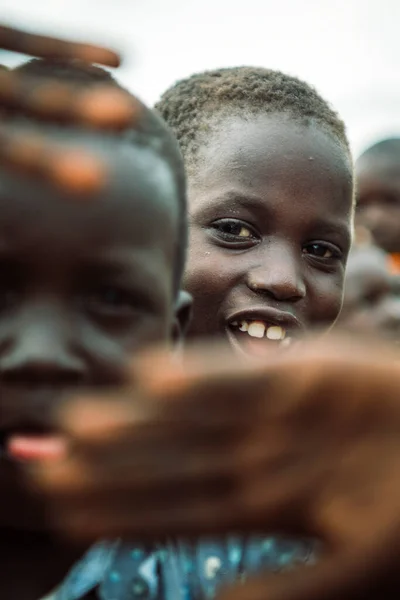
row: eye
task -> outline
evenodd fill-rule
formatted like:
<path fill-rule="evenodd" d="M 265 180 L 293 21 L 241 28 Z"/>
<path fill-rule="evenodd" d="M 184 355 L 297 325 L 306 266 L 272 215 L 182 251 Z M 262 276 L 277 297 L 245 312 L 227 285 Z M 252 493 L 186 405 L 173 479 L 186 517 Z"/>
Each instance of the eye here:
<path fill-rule="evenodd" d="M 340 260 L 342 256 L 340 249 L 333 245 L 326 242 L 313 242 L 303 247 L 303 254 L 308 255 L 320 260 L 330 261 L 335 260 Z"/>
<path fill-rule="evenodd" d="M 137 309 L 138 302 L 133 294 L 121 288 L 114 286 L 102 286 L 95 290 L 90 291 L 87 295 L 84 300 L 85 305 L 90 311 L 104 314 L 115 315 L 124 315 L 135 312 Z"/>
<path fill-rule="evenodd" d="M 240 244 L 253 244 L 258 241 L 259 241 L 260 237 L 252 226 L 244 221 L 236 219 L 226 218 L 215 221 L 210 225 L 214 236 L 218 239 L 229 243 Z"/>

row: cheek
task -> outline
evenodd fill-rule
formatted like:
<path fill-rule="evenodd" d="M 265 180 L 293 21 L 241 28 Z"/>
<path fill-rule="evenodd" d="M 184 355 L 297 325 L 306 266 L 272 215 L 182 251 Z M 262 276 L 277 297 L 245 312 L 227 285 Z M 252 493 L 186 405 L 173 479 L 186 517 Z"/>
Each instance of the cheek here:
<path fill-rule="evenodd" d="M 320 275 L 313 285 L 313 291 L 311 303 L 312 305 L 311 311 L 312 315 L 310 320 L 312 326 L 327 329 L 333 325 L 338 317 L 342 306 L 344 285 L 344 273 L 334 276 Z"/>
<path fill-rule="evenodd" d="M 100 369 L 110 370 L 118 375 L 133 358 L 149 346 L 169 343 L 173 325 L 172 314 L 161 314 L 156 316 L 153 314 L 137 315 L 137 318 L 122 320 L 118 323 L 112 320 L 99 323 L 87 322 L 83 332 L 84 345 L 86 354 L 91 357 L 91 364 Z"/>
<path fill-rule="evenodd" d="M 195 303 L 201 296 L 221 296 L 229 286 L 229 282 L 231 278 L 232 261 L 230 256 L 225 250 L 214 245 L 209 240 L 205 232 L 200 229 L 194 229 L 190 236 L 188 258 L 184 278 L 184 288 L 193 295 Z"/>
<path fill-rule="evenodd" d="M 192 295 L 193 301 L 193 314 L 189 329 L 189 335 L 216 335 L 221 329 L 220 317 L 220 309 L 230 291 L 235 285 L 236 278 L 234 270 L 235 262 L 227 251 L 211 244 L 202 231 L 196 231 L 191 236 L 187 264 L 183 283 L 184 289 Z"/>
<path fill-rule="evenodd" d="M 162 344 L 168 341 L 173 325 L 173 314 L 169 312 L 164 314 L 155 316 L 151 314 L 139 317 L 137 321 L 133 323 L 123 331 L 121 331 L 118 340 L 123 348 L 127 352 L 133 352 L 141 349 L 149 345 L 158 344 Z"/>

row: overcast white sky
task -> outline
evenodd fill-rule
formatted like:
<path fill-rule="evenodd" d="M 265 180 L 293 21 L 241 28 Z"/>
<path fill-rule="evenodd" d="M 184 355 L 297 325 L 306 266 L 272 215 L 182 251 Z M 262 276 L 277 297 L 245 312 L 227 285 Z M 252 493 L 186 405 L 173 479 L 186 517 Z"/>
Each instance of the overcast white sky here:
<path fill-rule="evenodd" d="M 0 0 L 0 20 L 21 26 L 34 28 L 50 34 L 71 36 L 111 45 L 121 50 L 127 58 L 118 73 L 119 80 L 148 102 L 153 103 L 164 90 L 177 79 L 203 69 L 243 64 L 264 66 L 279 69 L 304 79 L 313 84 L 339 111 L 346 122 L 354 151 L 358 153 L 369 143 L 387 135 L 400 133 L 400 0 L 122 0 Z M 10 62 L 10 55 L 5 55 L 0 62 Z"/>

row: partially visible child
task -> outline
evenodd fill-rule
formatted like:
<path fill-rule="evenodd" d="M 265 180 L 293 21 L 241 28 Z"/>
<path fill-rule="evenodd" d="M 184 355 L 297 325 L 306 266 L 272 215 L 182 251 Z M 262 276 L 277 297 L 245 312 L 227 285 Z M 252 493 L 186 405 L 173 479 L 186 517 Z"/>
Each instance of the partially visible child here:
<path fill-rule="evenodd" d="M 400 144 L 400 138 L 391 138 L 380 141 L 369 148 L 359 157 L 356 163 L 357 191 L 358 198 L 357 205 L 357 223 L 364 226 L 370 230 L 376 244 L 390 254 L 389 264 L 393 272 L 400 273 Z"/>
<path fill-rule="evenodd" d="M 184 263 L 186 237 L 185 184 L 182 160 L 175 140 L 158 116 L 138 102 L 137 122 L 119 133 L 98 132 L 50 122 L 46 124 L 15 112 L 3 125 L 23 138 L 33 136 L 53 145 L 54 151 L 71 152 L 76 158 L 94 155 L 104 167 L 96 193 L 82 197 L 34 178 L 13 173 L 3 166 L 0 171 L 0 477 L 1 488 L 0 553 L 1 560 L 0 597 L 18 600 L 37 600 L 57 585 L 71 566 L 83 554 L 83 549 L 61 542 L 46 520 L 35 519 L 34 501 L 27 493 L 24 498 L 22 471 L 40 460 L 49 459 L 63 449 L 64 440 L 53 420 L 54 411 L 63 397 L 79 390 L 104 390 L 124 382 L 124 371 L 138 351 L 156 342 L 169 347 L 179 335 L 181 320 L 187 311 L 180 309 L 180 279 Z M 99 79 L 110 81 L 109 76 L 95 68 L 57 63 L 47 63 L 46 75 L 50 80 L 62 72 L 67 82 L 90 87 Z M 73 600 L 84 592 L 88 578 L 61 590 L 59 598 Z M 32 63 L 31 71 L 40 72 L 39 63 Z"/>
<path fill-rule="evenodd" d="M 350 331 L 389 339 L 395 342 L 400 342 L 400 296 L 396 277 L 389 272 L 387 253 L 373 245 L 361 245 L 353 248 L 350 254 L 346 272 L 344 303 L 338 322 L 338 326 Z"/>

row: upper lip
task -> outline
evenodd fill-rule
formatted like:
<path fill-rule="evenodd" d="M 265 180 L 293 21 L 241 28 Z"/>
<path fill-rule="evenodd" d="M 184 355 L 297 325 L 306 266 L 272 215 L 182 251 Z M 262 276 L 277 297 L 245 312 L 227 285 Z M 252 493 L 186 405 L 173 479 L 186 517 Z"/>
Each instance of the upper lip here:
<path fill-rule="evenodd" d="M 289 312 L 283 311 L 270 307 L 253 307 L 230 313 L 226 319 L 227 325 L 231 325 L 233 322 L 248 321 L 262 321 L 269 324 L 282 327 L 288 332 L 299 332 L 304 331 L 305 327 L 303 323 L 299 319 Z"/>
<path fill-rule="evenodd" d="M 56 419 L 56 411 L 62 399 L 61 394 L 54 391 L 54 389 L 40 389 L 28 390 L 23 387 L 9 385 L 3 386 L 0 381 L 0 432 L 17 431 L 32 432 L 49 431 L 53 429 Z"/>

